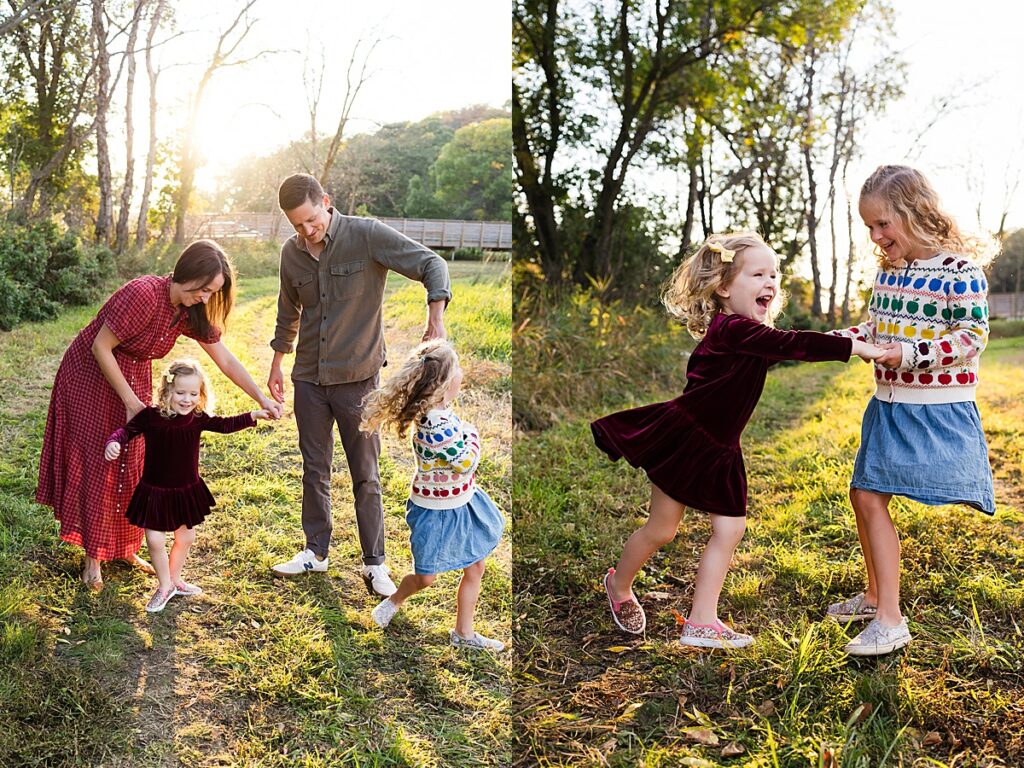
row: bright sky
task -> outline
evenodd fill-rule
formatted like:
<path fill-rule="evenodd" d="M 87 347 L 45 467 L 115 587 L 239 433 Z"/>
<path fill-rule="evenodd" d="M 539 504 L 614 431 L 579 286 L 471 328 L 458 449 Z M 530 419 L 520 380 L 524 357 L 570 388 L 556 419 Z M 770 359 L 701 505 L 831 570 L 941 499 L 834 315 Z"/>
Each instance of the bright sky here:
<path fill-rule="evenodd" d="M 964 227 L 977 229 L 976 208 L 981 201 L 981 227 L 996 230 L 1008 188 L 1020 179 L 1020 187 L 1011 201 L 1007 223 L 1010 228 L 1024 227 L 1024 91 L 1019 80 L 1024 69 L 1024 49 L 1020 37 L 1024 14 L 1021 5 L 993 0 L 972 0 L 971 4 L 934 2 L 927 0 L 899 0 L 893 39 L 909 65 L 905 99 L 892 103 L 883 119 L 874 125 L 864 140 L 865 156 L 854 178 L 863 179 L 880 163 L 905 163 L 919 168 L 932 182 L 942 198 Z M 936 113 L 935 104 L 946 97 L 954 108 L 923 136 L 921 151 L 908 154 L 914 137 Z"/>
<path fill-rule="evenodd" d="M 317 129 L 334 134 L 345 91 L 345 73 L 353 46 L 361 36 L 372 39 L 374 29 L 383 29 L 383 39 L 373 53 L 368 70 L 373 74 L 360 93 L 345 135 L 373 131 L 382 123 L 419 120 L 434 112 L 479 104 L 501 107 L 510 100 L 511 10 L 510 0 L 437 0 L 429 3 L 395 0 L 317 2 L 313 0 L 259 0 L 250 13 L 258 20 L 237 53 L 246 58 L 263 49 L 281 51 L 243 66 L 220 69 L 207 88 L 197 136 L 208 161 L 198 177 L 199 185 L 209 187 L 219 175 L 246 156 L 270 152 L 310 130 L 303 78 L 304 51 L 310 51 L 310 63 L 318 67 L 321 44 L 327 65 Z M 178 30 L 185 33 L 168 43 L 159 54 L 162 64 L 173 65 L 162 74 L 158 85 L 161 108 L 158 130 L 164 133 L 184 122 L 188 99 L 215 47 L 216 40 L 244 4 L 241 0 L 172 0 Z M 144 66 L 140 59 L 136 98 L 138 107 L 136 143 L 145 154 L 148 99 Z"/>

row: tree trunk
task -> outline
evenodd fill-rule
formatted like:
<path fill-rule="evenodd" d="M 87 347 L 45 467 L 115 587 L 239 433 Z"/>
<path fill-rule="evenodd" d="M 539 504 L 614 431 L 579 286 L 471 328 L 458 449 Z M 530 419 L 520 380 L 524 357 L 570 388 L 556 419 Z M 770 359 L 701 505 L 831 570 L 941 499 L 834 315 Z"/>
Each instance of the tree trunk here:
<path fill-rule="evenodd" d="M 537 238 L 542 270 L 549 284 L 559 284 L 562 280 L 563 257 L 561 253 L 554 209 L 553 192 L 550 187 L 550 176 L 542 179 L 528 141 L 524 116 L 517 86 L 513 81 L 512 132 L 516 174 L 519 184 L 526 198 L 527 208 L 532 219 Z"/>
<path fill-rule="evenodd" d="M 695 163 L 691 160 L 688 164 L 689 181 L 688 185 L 686 213 L 680 237 L 680 246 L 678 252 L 680 258 L 685 257 L 692 241 L 692 232 L 695 216 L 695 209 L 697 201 L 698 183 L 698 170 Z"/>
<path fill-rule="evenodd" d="M 852 280 L 852 273 L 855 262 L 855 250 L 852 204 L 847 185 L 847 169 L 849 156 L 844 164 L 842 176 L 846 201 L 847 226 L 848 236 L 848 256 L 845 277 L 844 297 L 841 312 L 841 320 L 844 327 L 850 324 L 850 295 Z"/>
<path fill-rule="evenodd" d="M 92 0 L 92 26 L 97 66 L 96 91 L 96 115 L 95 119 L 99 202 L 95 230 L 95 240 L 97 244 L 106 245 L 109 241 L 112 218 L 112 182 L 108 142 L 107 115 L 110 98 L 110 73 L 103 5 L 102 0 Z"/>
<path fill-rule="evenodd" d="M 152 53 L 153 41 L 161 20 L 166 0 L 158 0 L 147 36 L 145 56 L 147 73 L 149 84 L 149 145 L 136 235 L 136 246 L 140 248 L 145 246 L 148 236 L 148 212 L 157 145 L 156 120 L 157 114 L 157 84 L 159 73 L 153 66 Z"/>
<path fill-rule="evenodd" d="M 136 67 L 135 48 L 139 23 L 147 0 L 137 0 L 130 29 L 126 52 L 128 59 L 125 123 L 126 141 L 126 156 L 125 177 L 120 199 L 120 207 L 116 229 L 114 251 L 120 255 L 128 245 L 128 222 L 132 196 L 134 173 L 134 159 L 133 138 L 134 132 L 132 112 Z"/>

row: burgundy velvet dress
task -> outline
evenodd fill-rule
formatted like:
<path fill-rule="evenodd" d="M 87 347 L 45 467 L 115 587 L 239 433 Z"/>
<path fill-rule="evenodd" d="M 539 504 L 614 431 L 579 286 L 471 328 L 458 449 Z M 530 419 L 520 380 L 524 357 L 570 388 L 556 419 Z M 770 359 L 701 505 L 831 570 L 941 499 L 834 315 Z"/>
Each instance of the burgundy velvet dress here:
<path fill-rule="evenodd" d="M 190 529 L 202 521 L 216 502 L 198 472 L 200 433 L 204 431 L 230 433 L 256 425 L 251 413 L 228 417 L 217 417 L 194 411 L 185 416 L 163 417 L 158 408 L 150 406 L 143 410 L 124 426 L 113 433 L 106 442 L 119 442 L 123 450 L 128 442 L 141 433 L 145 437 L 145 458 L 142 476 L 128 505 L 125 516 L 134 526 L 167 532 L 184 525 Z"/>
<path fill-rule="evenodd" d="M 693 351 L 687 367 L 687 384 L 682 395 L 670 401 L 614 413 L 592 422 L 595 443 L 614 461 L 624 457 L 632 466 L 644 469 L 653 484 L 675 500 L 697 510 L 729 516 L 745 516 L 747 505 L 747 482 L 739 439 L 761 395 L 769 365 L 782 360 L 819 361 L 846 361 L 851 355 L 852 340 L 815 332 L 778 330 L 741 315 L 715 315 L 706 334 Z"/>

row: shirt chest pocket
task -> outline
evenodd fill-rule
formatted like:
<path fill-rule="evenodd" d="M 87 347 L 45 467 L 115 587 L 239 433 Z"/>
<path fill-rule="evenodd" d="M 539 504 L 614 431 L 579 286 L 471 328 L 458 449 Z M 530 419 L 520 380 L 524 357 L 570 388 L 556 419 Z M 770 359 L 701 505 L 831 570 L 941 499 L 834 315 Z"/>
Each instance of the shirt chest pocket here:
<path fill-rule="evenodd" d="M 292 279 L 292 285 L 295 289 L 298 296 L 299 301 L 303 308 L 310 308 L 319 304 L 319 287 L 316 273 L 309 273 Z"/>
<path fill-rule="evenodd" d="M 366 285 L 365 261 L 361 260 L 331 265 L 330 270 L 331 293 L 332 297 L 338 299 L 355 295 L 364 292 Z"/>

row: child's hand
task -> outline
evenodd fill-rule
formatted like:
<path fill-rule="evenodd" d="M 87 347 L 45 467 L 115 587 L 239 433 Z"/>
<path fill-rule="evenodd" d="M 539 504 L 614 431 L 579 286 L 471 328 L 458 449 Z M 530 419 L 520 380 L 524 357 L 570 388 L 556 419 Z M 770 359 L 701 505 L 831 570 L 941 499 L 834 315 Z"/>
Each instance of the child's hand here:
<path fill-rule="evenodd" d="M 898 342 L 890 342 L 883 345 L 879 345 L 883 354 L 875 360 L 882 366 L 893 369 L 899 367 L 902 362 L 902 345 Z"/>
<path fill-rule="evenodd" d="M 116 442 L 111 442 L 106 444 L 104 452 L 104 456 L 107 461 L 111 461 L 116 459 L 119 457 L 121 450 L 120 444 Z"/>
<path fill-rule="evenodd" d="M 257 420 L 269 420 L 277 418 L 269 410 L 265 409 L 255 410 L 250 413 L 252 417 Z"/>
<path fill-rule="evenodd" d="M 866 362 L 879 359 L 884 354 L 884 350 L 880 346 L 870 343 L 857 340 L 853 340 L 852 355 L 856 355 Z"/>

